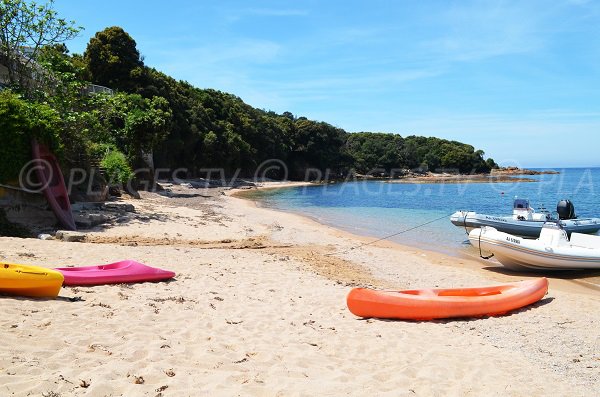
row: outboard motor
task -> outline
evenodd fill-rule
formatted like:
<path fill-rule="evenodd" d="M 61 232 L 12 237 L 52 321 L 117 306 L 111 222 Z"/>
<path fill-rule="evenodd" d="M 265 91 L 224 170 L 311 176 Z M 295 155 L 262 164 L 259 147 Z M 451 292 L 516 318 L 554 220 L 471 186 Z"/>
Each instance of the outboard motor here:
<path fill-rule="evenodd" d="M 557 212 L 560 220 L 564 220 L 575 219 L 576 217 L 574 206 L 571 201 L 567 199 L 563 199 L 558 202 L 557 207 Z"/>

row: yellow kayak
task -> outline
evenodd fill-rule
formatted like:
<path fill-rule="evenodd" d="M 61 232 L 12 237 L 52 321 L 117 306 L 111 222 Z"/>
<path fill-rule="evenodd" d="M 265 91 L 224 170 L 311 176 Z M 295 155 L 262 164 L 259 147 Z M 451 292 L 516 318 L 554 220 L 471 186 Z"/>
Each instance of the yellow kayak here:
<path fill-rule="evenodd" d="M 60 290 L 64 280 L 64 276 L 59 272 L 51 269 L 35 266 L 5 263 L 0 262 L 0 293 L 13 295 L 33 297 L 56 297 Z"/>

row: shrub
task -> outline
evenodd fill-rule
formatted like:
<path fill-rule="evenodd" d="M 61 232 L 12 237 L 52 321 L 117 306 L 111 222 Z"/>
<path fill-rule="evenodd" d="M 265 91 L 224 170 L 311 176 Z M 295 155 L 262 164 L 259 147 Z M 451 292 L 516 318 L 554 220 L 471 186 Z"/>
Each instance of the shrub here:
<path fill-rule="evenodd" d="M 132 178 L 134 174 L 126 159 L 125 155 L 121 152 L 117 150 L 112 150 L 107 153 L 101 161 L 101 166 L 105 169 L 110 184 L 113 185 L 126 183 Z"/>
<path fill-rule="evenodd" d="M 119 151 L 115 145 L 106 143 L 101 143 L 89 142 L 88 145 L 87 150 L 90 157 L 102 161 L 111 151 Z"/>

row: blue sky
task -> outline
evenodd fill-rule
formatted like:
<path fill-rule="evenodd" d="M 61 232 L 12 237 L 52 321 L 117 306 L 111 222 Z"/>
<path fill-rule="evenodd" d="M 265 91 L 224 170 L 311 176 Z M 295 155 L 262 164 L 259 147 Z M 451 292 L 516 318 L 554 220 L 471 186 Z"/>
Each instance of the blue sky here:
<path fill-rule="evenodd" d="M 61 16 L 85 27 L 80 37 L 67 43 L 72 52 L 82 53 L 89 39 L 98 31 L 109 26 L 121 26 L 135 39 L 146 64 L 202 88 L 214 88 L 237 95 L 252 106 L 328 122 L 350 132 L 371 131 L 434 136 L 470 143 L 502 164 L 533 167 L 600 166 L 600 20 L 600 3 L 582 0 L 529 1 L 333 1 L 171 1 L 105 0 L 101 2 L 57 0 L 55 6 Z"/>

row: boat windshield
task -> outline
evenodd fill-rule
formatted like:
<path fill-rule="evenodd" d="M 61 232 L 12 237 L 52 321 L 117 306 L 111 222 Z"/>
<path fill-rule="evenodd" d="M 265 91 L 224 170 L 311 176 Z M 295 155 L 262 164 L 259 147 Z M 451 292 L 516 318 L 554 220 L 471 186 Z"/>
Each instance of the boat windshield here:
<path fill-rule="evenodd" d="M 526 199 L 515 199 L 514 201 L 513 208 L 516 209 L 528 209 L 529 207 L 529 201 Z"/>

